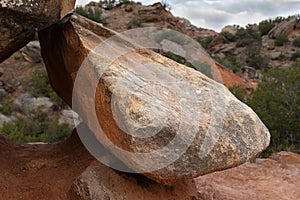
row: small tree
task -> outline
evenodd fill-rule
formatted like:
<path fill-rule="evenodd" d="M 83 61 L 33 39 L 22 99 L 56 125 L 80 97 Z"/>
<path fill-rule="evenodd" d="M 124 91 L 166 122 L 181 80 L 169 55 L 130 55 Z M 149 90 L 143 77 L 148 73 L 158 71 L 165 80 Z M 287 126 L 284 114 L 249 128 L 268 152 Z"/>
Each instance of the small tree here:
<path fill-rule="evenodd" d="M 300 37 L 299 36 L 293 40 L 293 45 L 296 47 L 300 47 Z"/>
<path fill-rule="evenodd" d="M 285 45 L 288 41 L 288 39 L 287 35 L 283 34 L 285 35 L 282 35 L 278 36 L 275 40 L 275 45 L 277 46 L 281 46 Z"/>
<path fill-rule="evenodd" d="M 269 20 L 265 20 L 259 23 L 259 29 L 260 31 L 262 36 L 265 35 L 267 35 L 271 29 L 275 27 L 275 23 L 270 19 Z"/>
<path fill-rule="evenodd" d="M 90 7 L 86 7 L 78 6 L 75 8 L 75 12 L 87 18 L 99 23 L 106 24 L 105 21 L 103 21 L 101 17 L 102 13 L 101 9 L 96 7 L 92 8 Z"/>
<path fill-rule="evenodd" d="M 162 0 L 161 3 L 164 9 L 169 11 L 173 8 L 172 7 L 167 0 Z"/>
<path fill-rule="evenodd" d="M 248 104 L 258 115 L 268 128 L 271 134 L 271 142 L 264 155 L 268 156 L 272 153 L 284 150 L 300 153 L 300 79 L 300 58 L 290 68 L 282 69 L 278 68 L 272 69 L 265 73 L 262 81 L 259 86 L 251 95 L 247 95 L 245 89 L 238 87 L 234 87 L 230 89 L 240 100 Z"/>

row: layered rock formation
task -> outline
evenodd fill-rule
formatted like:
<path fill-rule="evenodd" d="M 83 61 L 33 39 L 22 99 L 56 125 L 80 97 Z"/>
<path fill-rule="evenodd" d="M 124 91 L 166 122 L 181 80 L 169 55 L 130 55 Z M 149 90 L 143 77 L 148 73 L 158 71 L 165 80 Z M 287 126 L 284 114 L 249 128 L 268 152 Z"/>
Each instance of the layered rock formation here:
<path fill-rule="evenodd" d="M 132 3 L 134 4 L 118 6 L 110 10 L 102 9 L 102 13 L 101 18 L 106 22 L 106 26 L 111 29 L 120 32 L 126 31 L 130 28 L 151 27 L 161 27 L 173 29 L 183 33 L 197 40 L 198 37 L 209 36 L 213 36 L 217 34 L 215 31 L 197 27 L 192 25 L 190 21 L 184 18 L 176 17 L 169 11 L 164 8 L 161 3 L 156 3 L 152 5 L 145 6 L 137 3 Z M 87 8 L 99 9 L 99 5 L 92 2 L 87 5 Z"/>
<path fill-rule="evenodd" d="M 33 37 L 36 31 L 38 31 L 49 26 L 63 18 L 66 14 L 72 10 L 75 4 L 75 0 L 66 0 L 62 1 L 58 0 L 44 0 L 40 1 L 24 0 L 5 0 L 0 2 L 0 31 L 1 35 L 0 42 L 0 63 L 7 58 L 15 52 L 27 44 Z"/>
<path fill-rule="evenodd" d="M 272 38 L 276 38 L 284 35 L 288 36 L 293 33 L 293 31 L 299 28 L 300 27 L 300 23 L 296 21 L 296 18 L 294 17 L 293 16 L 290 20 L 281 22 L 281 23 L 274 27 L 268 34 L 269 37 Z"/>
<path fill-rule="evenodd" d="M 253 111 L 234 97 L 226 88 L 194 70 L 174 62 L 149 50 L 142 50 L 123 35 L 115 36 L 112 40 L 100 43 L 116 33 L 97 24 L 75 15 L 64 19 L 65 23 L 56 24 L 40 32 L 40 38 L 43 56 L 52 84 L 59 95 L 76 110 L 101 143 L 132 170 L 141 173 L 158 182 L 168 184 L 183 178 L 192 178 L 215 171 L 237 166 L 254 157 L 269 145 L 269 132 Z M 202 54 L 202 61 L 209 65 L 207 54 Z M 110 44 L 104 47 L 98 44 Z"/>

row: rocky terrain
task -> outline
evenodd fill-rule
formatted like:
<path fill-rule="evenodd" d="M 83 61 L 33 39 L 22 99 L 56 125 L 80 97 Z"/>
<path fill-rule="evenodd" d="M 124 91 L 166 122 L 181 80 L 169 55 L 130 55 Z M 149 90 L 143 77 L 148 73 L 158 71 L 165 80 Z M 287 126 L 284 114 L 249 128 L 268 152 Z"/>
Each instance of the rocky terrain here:
<path fill-rule="evenodd" d="M 245 28 L 237 26 L 227 26 L 223 28 L 221 33 L 211 38 L 207 44 L 207 51 L 218 61 L 228 68 L 239 74 L 243 77 L 256 81 L 260 81 L 262 77 L 261 72 L 263 70 L 279 67 L 280 68 L 287 68 L 298 58 L 300 49 L 295 41 L 299 40 L 300 34 L 300 23 L 297 21 L 295 15 L 287 18 L 277 17 L 279 18 L 262 21 L 258 24 L 249 25 Z"/>
<path fill-rule="evenodd" d="M 28 77 L 33 76 L 36 69 L 46 70 L 52 87 L 57 94 L 78 113 L 82 121 L 67 140 L 52 144 L 18 144 L 0 137 L 0 173 L 0 185 L 3 199 L 243 199 L 247 197 L 253 199 L 300 199 L 300 194 L 296 188 L 300 183 L 300 158 L 298 154 L 280 152 L 267 159 L 254 159 L 269 145 L 270 135 L 266 127 L 252 110 L 233 96 L 223 85 L 229 87 L 237 84 L 245 88 L 257 87 L 255 83 L 232 73 L 220 64 L 210 58 L 200 46 L 198 54 L 193 53 L 194 44 L 186 41 L 181 46 L 186 55 L 193 55 L 199 65 L 191 64 L 189 68 L 149 50 L 140 49 L 139 39 L 145 41 L 144 35 L 135 36 L 135 42 L 129 39 L 130 35 L 117 35 L 117 31 L 122 31 L 136 27 L 162 27 L 175 29 L 195 39 L 202 37 L 219 37 L 218 33 L 193 26 L 187 20 L 173 17 L 160 3 L 149 6 L 143 6 L 139 4 L 124 4 L 110 10 L 102 9 L 101 20 L 106 27 L 75 14 L 65 16 L 74 6 L 74 0 L 63 2 L 53 0 L 32 6 L 26 1 L 20 4 L 15 4 L 9 1 L 0 5 L 0 16 L 9 16 L 0 27 L 6 38 L 0 41 L 1 77 L 1 92 L 6 98 L 3 102 L 7 104 L 14 103 L 14 110 L 7 116 L 3 115 L 3 122 L 13 120 L 19 116 L 30 116 L 38 107 L 49 116 L 58 116 L 57 126 L 65 122 L 72 124 L 72 111 L 66 105 L 60 106 L 50 94 L 49 97 L 35 96 L 28 91 Z M 167 38 L 156 40 L 165 53 L 164 44 L 175 47 L 180 42 Z M 21 50 L 17 51 L 33 38 L 33 33 L 27 30 L 37 30 L 39 34 L 39 42 L 33 41 Z M 25 24 L 18 22 L 20 11 L 29 7 Z M 14 25 L 25 26 L 16 37 L 8 27 L 18 27 Z M 178 145 L 166 151 L 157 151 L 174 142 Z M 100 42 L 112 37 L 107 46 L 98 46 Z M 277 27 L 268 35 L 272 38 L 281 29 Z M 42 21 L 33 22 L 37 14 L 44 17 Z M 89 6 L 96 10 L 97 3 L 90 3 Z M 118 20 L 118 16 L 123 16 L 124 21 Z M 207 73 L 208 68 L 210 73 L 206 76 L 199 72 Z M 146 138 L 141 137 L 140 133 L 146 134 Z"/>

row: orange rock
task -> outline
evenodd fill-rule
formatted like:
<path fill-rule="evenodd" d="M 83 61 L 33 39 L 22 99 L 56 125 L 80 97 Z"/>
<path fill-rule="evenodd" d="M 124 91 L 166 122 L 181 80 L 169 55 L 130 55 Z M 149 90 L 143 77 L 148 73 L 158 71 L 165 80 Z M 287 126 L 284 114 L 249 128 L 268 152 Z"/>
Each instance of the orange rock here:
<path fill-rule="evenodd" d="M 26 0 L 21 1 L 0 1 L 0 30 L 1 34 L 0 43 L 0 62 L 4 61 L 7 58 L 15 52 L 27 44 L 33 37 L 36 31 L 40 30 L 49 26 L 63 18 L 65 15 L 73 9 L 75 4 L 75 0 L 44 0 L 38 1 Z"/>

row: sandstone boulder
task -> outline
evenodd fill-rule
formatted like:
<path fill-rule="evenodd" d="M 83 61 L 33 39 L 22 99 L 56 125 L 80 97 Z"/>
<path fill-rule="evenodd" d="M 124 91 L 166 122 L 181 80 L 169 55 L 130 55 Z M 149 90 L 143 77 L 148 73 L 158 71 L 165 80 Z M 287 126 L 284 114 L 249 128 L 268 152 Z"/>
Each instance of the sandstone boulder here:
<path fill-rule="evenodd" d="M 285 35 L 289 36 L 289 34 L 293 33 L 293 31 L 297 25 L 295 17 L 292 17 L 290 20 L 281 22 L 272 29 L 270 31 L 268 35 L 271 38 L 276 38 L 280 36 Z"/>
<path fill-rule="evenodd" d="M 73 200 L 91 200 L 89 199 L 117 200 L 121 199 L 126 200 L 135 200 L 139 199 L 148 200 L 167 200 L 171 199 L 190 200 L 201 200 L 200 194 L 197 192 L 195 184 L 192 180 L 188 181 L 180 181 L 171 186 L 164 186 L 154 182 L 140 175 L 133 175 L 117 172 L 98 162 L 94 162 L 74 181 L 68 193 L 68 199 Z"/>
<path fill-rule="evenodd" d="M 221 33 L 226 33 L 226 32 L 231 34 L 234 35 L 237 33 L 238 29 L 236 26 L 228 25 L 224 27 L 221 31 Z"/>
<path fill-rule="evenodd" d="M 73 15 L 63 23 L 57 24 L 40 32 L 40 37 L 42 53 L 52 85 L 57 92 L 80 116 L 92 131 L 94 136 L 89 133 L 79 133 L 84 140 L 90 137 L 95 137 L 119 159 L 127 165 L 131 171 L 141 173 L 158 182 L 165 184 L 171 184 L 183 178 L 190 178 L 239 165 L 254 157 L 268 146 L 270 137 L 268 130 L 255 113 L 247 106 L 238 100 L 222 85 L 208 78 L 195 70 L 179 64 L 149 50 L 144 49 L 123 35 L 116 35 L 116 33 L 82 17 Z M 97 147 L 90 143 L 84 143 L 91 153 L 97 154 Z M 125 170 L 112 162 L 99 159 L 104 163 L 118 170 Z M 206 54 L 200 54 L 201 60 L 210 60 Z M 112 40 L 106 41 L 110 36 L 114 36 Z M 135 41 L 140 40 L 136 36 Z"/>
<path fill-rule="evenodd" d="M 43 0 L 39 1 L 25 0 L 5 0 L 0 2 L 0 31 L 1 35 L 0 42 L 0 63 L 7 58 L 15 52 L 27 44 L 33 37 L 36 31 L 40 30 L 49 26 L 63 18 L 66 14 L 72 10 L 75 4 L 75 0 Z"/>

